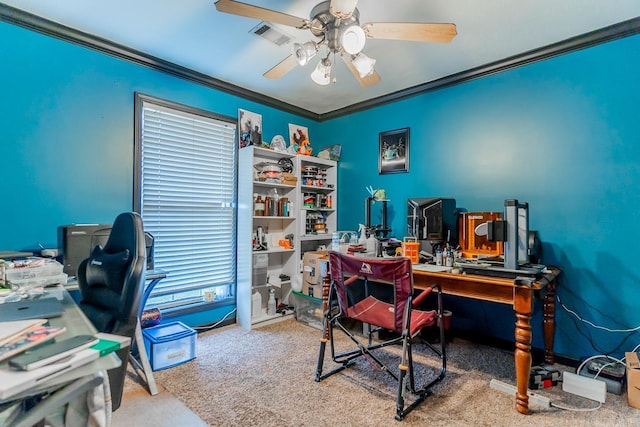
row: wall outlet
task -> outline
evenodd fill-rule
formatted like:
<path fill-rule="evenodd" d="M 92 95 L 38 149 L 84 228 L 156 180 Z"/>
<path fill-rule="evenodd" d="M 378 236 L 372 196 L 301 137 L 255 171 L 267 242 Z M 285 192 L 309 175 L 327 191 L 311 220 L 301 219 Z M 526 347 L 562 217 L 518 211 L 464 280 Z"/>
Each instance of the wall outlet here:
<path fill-rule="evenodd" d="M 606 401 L 607 386 L 605 382 L 597 379 L 589 378 L 568 372 L 563 372 L 562 383 L 562 387 L 563 391 L 603 403 Z"/>

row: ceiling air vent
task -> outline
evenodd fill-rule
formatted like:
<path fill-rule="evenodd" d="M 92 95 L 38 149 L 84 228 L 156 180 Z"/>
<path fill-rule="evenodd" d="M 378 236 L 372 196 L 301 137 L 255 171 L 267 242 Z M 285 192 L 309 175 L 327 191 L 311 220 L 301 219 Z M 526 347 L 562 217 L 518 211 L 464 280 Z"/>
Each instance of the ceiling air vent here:
<path fill-rule="evenodd" d="M 263 21 L 256 26 L 250 30 L 250 32 L 278 46 L 288 45 L 293 39 L 293 37 L 283 32 L 283 31 L 269 23 Z"/>

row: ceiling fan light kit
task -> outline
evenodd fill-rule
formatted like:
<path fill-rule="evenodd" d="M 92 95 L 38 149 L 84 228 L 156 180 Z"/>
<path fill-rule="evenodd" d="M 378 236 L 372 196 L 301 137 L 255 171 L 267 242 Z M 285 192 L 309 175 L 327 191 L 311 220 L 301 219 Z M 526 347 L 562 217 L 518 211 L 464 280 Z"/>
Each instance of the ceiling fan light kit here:
<path fill-rule="evenodd" d="M 370 75 L 374 72 L 374 68 L 376 60 L 371 58 L 364 54 L 365 53 L 360 52 L 359 54 L 353 57 L 352 62 L 353 66 L 355 67 L 358 72 L 360 77 L 364 78 Z"/>
<path fill-rule="evenodd" d="M 367 38 L 386 40 L 403 40 L 446 43 L 451 41 L 458 34 L 454 23 L 389 22 L 364 23 L 361 27 L 359 20 L 358 0 L 330 0 L 319 2 L 311 11 L 309 20 L 280 12 L 232 0 L 218 0 L 215 4 L 216 9 L 220 12 L 252 18 L 301 29 L 307 29 L 320 40 L 303 43 L 295 43 L 293 53 L 263 74 L 268 78 L 280 78 L 293 69 L 296 65 L 305 66 L 317 53 L 320 46 L 325 45 L 328 52 L 326 57 L 321 60 L 311 74 L 311 78 L 316 84 L 325 85 L 330 84 L 332 63 L 329 59 L 330 54 L 340 56 L 362 87 L 372 86 L 380 81 L 380 77 L 375 71 L 376 60 L 369 57 L 362 52 Z"/>
<path fill-rule="evenodd" d="M 341 19 L 349 18 L 355 9 L 358 2 L 358 0 L 334 0 L 330 2 L 329 12 L 336 18 Z"/>
<path fill-rule="evenodd" d="M 328 85 L 330 82 L 332 64 L 328 56 L 319 62 L 314 70 L 311 74 L 311 78 L 316 84 L 321 85 Z"/>
<path fill-rule="evenodd" d="M 316 54 L 318 50 L 317 44 L 312 41 L 310 41 L 303 44 L 298 43 L 294 43 L 293 47 L 293 51 L 297 61 L 298 65 L 303 66 L 307 64 Z"/>
<path fill-rule="evenodd" d="M 341 44 L 344 51 L 351 55 L 355 55 L 361 52 L 365 45 L 366 40 L 366 36 L 364 30 L 360 26 L 356 25 L 352 25 L 343 31 L 341 37 Z"/>

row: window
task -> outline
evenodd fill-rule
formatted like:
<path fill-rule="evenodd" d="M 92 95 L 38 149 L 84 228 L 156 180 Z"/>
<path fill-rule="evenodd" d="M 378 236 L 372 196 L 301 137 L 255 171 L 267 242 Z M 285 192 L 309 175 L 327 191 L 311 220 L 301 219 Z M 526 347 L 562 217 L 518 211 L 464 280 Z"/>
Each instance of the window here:
<path fill-rule="evenodd" d="M 141 213 L 146 231 L 154 235 L 154 256 L 155 268 L 165 270 L 168 274 L 154 289 L 147 304 L 164 308 L 184 308 L 190 305 L 213 301 L 228 301 L 234 299 L 236 276 L 236 257 L 237 145 L 235 141 L 236 124 L 234 119 L 143 95 L 136 94 L 135 134 L 136 176 L 134 180 L 134 209 Z"/>

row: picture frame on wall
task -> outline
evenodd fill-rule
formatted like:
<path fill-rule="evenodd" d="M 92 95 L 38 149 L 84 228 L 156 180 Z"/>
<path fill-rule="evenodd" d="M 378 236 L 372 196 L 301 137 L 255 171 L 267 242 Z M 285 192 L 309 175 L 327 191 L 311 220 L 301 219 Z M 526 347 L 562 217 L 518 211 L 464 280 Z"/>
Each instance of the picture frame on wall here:
<path fill-rule="evenodd" d="M 394 130 L 381 132 L 379 134 L 379 150 L 378 154 L 379 162 L 379 174 L 401 173 L 409 171 L 409 152 L 410 128 L 402 128 Z"/>

